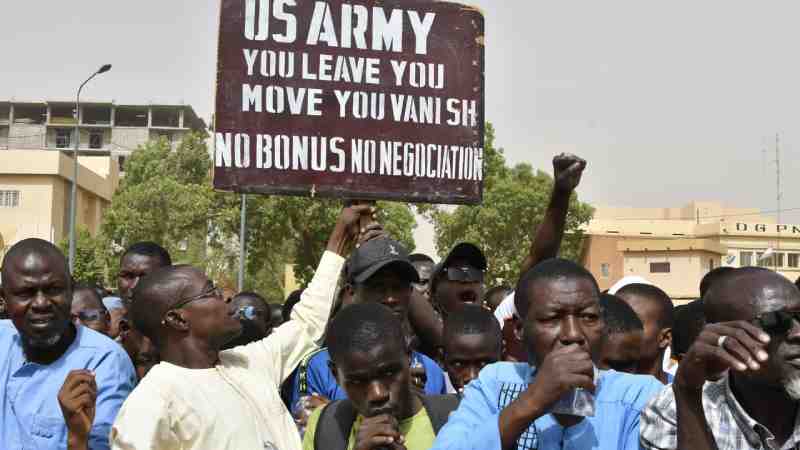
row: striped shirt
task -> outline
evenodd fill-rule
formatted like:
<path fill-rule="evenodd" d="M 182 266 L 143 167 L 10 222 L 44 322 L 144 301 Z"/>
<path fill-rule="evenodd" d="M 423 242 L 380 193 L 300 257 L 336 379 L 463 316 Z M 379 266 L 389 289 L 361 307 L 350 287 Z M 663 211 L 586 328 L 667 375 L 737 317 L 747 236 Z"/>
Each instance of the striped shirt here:
<path fill-rule="evenodd" d="M 734 396 L 729 383 L 728 375 L 715 382 L 707 382 L 703 388 L 702 399 L 706 420 L 716 441 L 718 450 L 746 450 L 750 449 L 787 450 L 800 450 L 800 414 L 795 420 L 795 429 L 792 435 L 782 447 L 778 447 L 773 434 L 764 426 L 749 416 Z M 647 450 L 658 450 L 677 449 L 677 413 L 674 393 L 671 386 L 666 386 L 656 397 L 652 399 L 643 412 L 640 420 L 641 444 Z"/>

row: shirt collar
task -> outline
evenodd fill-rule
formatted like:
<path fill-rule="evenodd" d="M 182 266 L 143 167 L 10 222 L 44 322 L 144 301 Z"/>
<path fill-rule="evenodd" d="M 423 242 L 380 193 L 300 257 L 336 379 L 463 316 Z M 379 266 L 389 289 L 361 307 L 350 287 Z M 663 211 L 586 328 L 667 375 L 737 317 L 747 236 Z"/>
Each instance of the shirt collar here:
<path fill-rule="evenodd" d="M 755 448 L 760 448 L 764 442 L 766 448 L 774 448 L 774 445 L 770 445 L 775 438 L 771 431 L 751 417 L 747 413 L 736 398 L 732 390 L 731 385 L 730 377 L 727 373 L 723 379 L 717 382 L 723 384 L 724 390 L 724 398 L 734 418 L 751 446 Z M 800 441 L 800 408 L 795 419 L 795 427 L 792 435 L 787 443 L 789 448 L 796 448 Z"/>

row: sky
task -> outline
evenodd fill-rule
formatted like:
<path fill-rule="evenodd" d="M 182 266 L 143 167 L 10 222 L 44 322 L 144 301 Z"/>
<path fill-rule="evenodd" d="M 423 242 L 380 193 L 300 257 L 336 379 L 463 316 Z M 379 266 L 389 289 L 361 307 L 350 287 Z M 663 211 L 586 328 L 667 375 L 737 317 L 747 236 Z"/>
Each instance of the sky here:
<path fill-rule="evenodd" d="M 619 0 L 589 1 L 468 0 L 484 11 L 486 22 L 486 118 L 496 126 L 497 140 L 511 163 L 525 162 L 550 173 L 552 156 L 560 152 L 573 152 L 590 162 L 578 192 L 581 200 L 597 205 L 644 207 L 677 207 L 694 200 L 714 200 L 730 206 L 776 210 L 775 134 L 780 133 L 783 208 L 800 208 L 797 152 L 800 147 L 800 62 L 798 55 L 800 3 L 787 0 L 766 2 L 694 1 L 650 2 Z M 190 104 L 206 120 L 212 116 L 219 2 L 214 0 L 82 0 L 69 2 L 7 2 L 0 17 L 0 99 L 71 99 L 82 80 L 104 63 L 113 63 L 113 70 L 91 82 L 83 98 L 138 103 L 152 101 Z M 422 224 L 417 234 L 417 247 L 433 254 L 431 226 Z M 798 211 L 783 212 L 784 222 L 800 223 Z"/>

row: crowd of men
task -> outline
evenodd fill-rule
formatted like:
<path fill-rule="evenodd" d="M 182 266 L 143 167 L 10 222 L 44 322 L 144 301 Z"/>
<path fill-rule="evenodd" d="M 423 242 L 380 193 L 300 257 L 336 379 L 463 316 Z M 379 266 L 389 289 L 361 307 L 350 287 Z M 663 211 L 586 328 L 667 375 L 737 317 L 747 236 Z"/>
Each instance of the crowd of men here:
<path fill-rule="evenodd" d="M 458 243 L 438 265 L 428 255 L 411 255 L 375 221 L 375 207 L 363 203 L 343 208 L 310 284 L 278 306 L 251 291 L 228 296 L 201 269 L 175 263 L 161 245 L 146 241 L 131 245 L 121 257 L 116 296 L 101 288 L 73 280 L 61 250 L 44 240 L 26 239 L 9 248 L 2 262 L 2 302 L 7 320 L 0 320 L 0 446 L 5 449 L 233 449 L 303 450 L 684 449 L 800 449 L 800 289 L 779 273 L 756 267 L 714 269 L 701 281 L 701 299 L 676 307 L 666 293 L 643 278 L 624 279 L 603 293 L 590 271 L 558 256 L 570 198 L 587 164 L 571 154 L 554 157 L 554 186 L 543 222 L 531 233 L 531 245 L 515 286 L 486 286 L 487 259 L 478 244 Z"/>

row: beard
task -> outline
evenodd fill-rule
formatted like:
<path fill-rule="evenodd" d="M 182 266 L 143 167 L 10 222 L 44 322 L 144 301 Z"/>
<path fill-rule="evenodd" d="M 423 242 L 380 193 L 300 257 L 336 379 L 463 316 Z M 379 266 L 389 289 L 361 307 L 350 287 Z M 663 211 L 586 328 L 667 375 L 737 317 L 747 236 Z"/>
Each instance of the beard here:
<path fill-rule="evenodd" d="M 800 400 L 800 374 L 792 374 L 788 379 L 783 382 L 784 389 L 791 399 L 795 400 Z"/>

